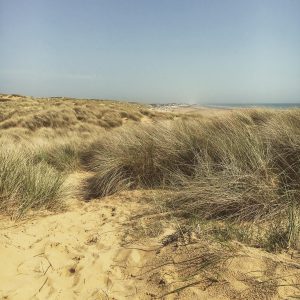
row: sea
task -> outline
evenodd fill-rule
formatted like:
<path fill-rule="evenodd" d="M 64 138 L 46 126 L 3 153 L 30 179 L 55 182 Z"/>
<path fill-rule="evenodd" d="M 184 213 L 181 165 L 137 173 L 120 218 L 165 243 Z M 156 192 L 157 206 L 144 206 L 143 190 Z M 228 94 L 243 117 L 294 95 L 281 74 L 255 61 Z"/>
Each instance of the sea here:
<path fill-rule="evenodd" d="M 223 103 L 221 104 L 208 105 L 204 105 L 202 106 L 213 108 L 222 108 L 226 109 L 239 108 L 268 108 L 279 109 L 283 109 L 300 108 L 300 103 L 262 103 L 256 104 L 258 103 L 253 104 L 249 103 L 237 103 L 239 104 L 233 103 Z"/>

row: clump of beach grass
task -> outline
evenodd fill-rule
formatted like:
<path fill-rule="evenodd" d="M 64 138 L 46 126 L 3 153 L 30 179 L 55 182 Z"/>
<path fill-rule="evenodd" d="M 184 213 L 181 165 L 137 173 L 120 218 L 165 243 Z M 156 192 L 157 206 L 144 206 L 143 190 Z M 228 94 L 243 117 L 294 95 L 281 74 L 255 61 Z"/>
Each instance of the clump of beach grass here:
<path fill-rule="evenodd" d="M 44 209 L 55 210 L 64 207 L 64 199 L 67 195 L 67 189 L 64 185 L 65 180 L 65 176 L 44 162 L 35 163 L 30 149 L 25 147 L 0 144 L 0 210 L 14 218 L 21 218 L 28 210 L 35 209 Z"/>
<path fill-rule="evenodd" d="M 104 135 L 85 152 L 82 160 L 86 168 L 94 173 L 84 185 L 85 198 L 102 197 L 124 189 L 145 188 L 161 188 L 171 191 L 172 195 L 166 202 L 166 207 L 175 215 L 187 218 L 197 218 L 201 220 L 224 220 L 237 224 L 244 222 L 269 225 L 275 222 L 285 224 L 286 243 L 280 243 L 287 246 L 297 245 L 298 231 L 297 219 L 292 211 L 297 211 L 300 206 L 300 186 L 299 182 L 300 166 L 300 115 L 298 110 L 285 111 L 251 110 L 239 111 L 209 119 L 166 122 L 135 127 L 125 127 L 111 135 Z"/>
<path fill-rule="evenodd" d="M 81 139 L 69 139 L 65 140 L 61 138 L 53 141 L 49 141 L 42 145 L 38 146 L 34 152 L 33 158 L 35 162 L 42 162 L 46 163 L 54 168 L 58 171 L 63 172 L 67 172 L 69 173 L 76 170 L 80 168 L 80 152 L 83 147 Z"/>

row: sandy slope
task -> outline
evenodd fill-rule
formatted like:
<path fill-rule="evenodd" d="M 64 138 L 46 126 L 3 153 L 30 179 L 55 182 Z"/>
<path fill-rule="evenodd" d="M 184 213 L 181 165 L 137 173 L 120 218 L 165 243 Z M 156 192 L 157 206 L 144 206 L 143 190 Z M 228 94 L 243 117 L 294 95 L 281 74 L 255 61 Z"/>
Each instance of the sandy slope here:
<path fill-rule="evenodd" d="M 184 281 L 179 278 L 181 260 L 189 261 L 198 256 L 204 249 L 193 245 L 181 247 L 178 243 L 162 246 L 160 238 L 171 231 L 143 239 L 136 239 L 138 229 L 132 217 L 148 207 L 142 201 L 145 191 L 122 192 L 117 196 L 94 201 L 87 203 L 77 200 L 72 201 L 67 211 L 57 214 L 47 214 L 18 223 L 3 219 L 0 223 L 0 299 L 152 299 L 156 298 L 171 299 L 292 299 L 300 294 L 298 287 L 300 276 L 300 266 L 295 258 L 291 260 L 285 255 L 272 255 L 256 249 L 246 248 L 235 257 L 227 261 L 226 267 L 221 275 L 217 269 L 213 269 Z"/>
<path fill-rule="evenodd" d="M 61 214 L 44 216 L 23 224 L 14 224 L 7 222 L 1 222 L 0 249 L 0 298 L 9 299 L 102 299 L 110 298 L 131 299 L 139 287 L 139 283 L 128 276 L 133 266 L 142 264 L 143 256 L 138 250 L 126 249 L 121 246 L 123 231 L 121 227 L 129 214 L 135 210 L 136 203 L 129 202 L 123 202 L 124 199 L 108 199 L 100 202 L 86 203 L 79 203 L 69 211 Z M 125 267 L 127 275 L 122 271 Z"/>

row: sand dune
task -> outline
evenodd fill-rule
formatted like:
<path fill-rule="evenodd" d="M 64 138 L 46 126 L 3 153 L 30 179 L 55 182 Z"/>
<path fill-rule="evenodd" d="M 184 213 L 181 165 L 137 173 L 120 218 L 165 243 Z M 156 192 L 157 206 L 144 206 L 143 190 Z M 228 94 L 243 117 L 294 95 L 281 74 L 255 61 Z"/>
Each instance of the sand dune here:
<path fill-rule="evenodd" d="M 218 279 L 217 270 L 211 270 L 213 273 L 194 277 L 189 281 L 180 281 L 175 260 L 182 260 L 186 255 L 193 256 L 198 249 L 191 244 L 183 248 L 173 244 L 162 246 L 161 242 L 162 236 L 172 233 L 172 228 L 157 237 L 141 240 L 127 239 L 133 229 L 132 216 L 146 209 L 146 204 L 141 201 L 144 191 L 122 192 L 117 196 L 86 202 L 72 200 L 67 211 L 57 214 L 46 213 L 42 216 L 30 218 L 19 223 L 6 220 L 2 220 L 0 224 L 0 299 L 154 299 L 158 298 L 169 299 L 288 299 L 287 296 L 297 295 L 297 287 L 292 285 L 297 283 L 299 266 L 294 261 L 290 266 L 287 256 L 277 256 L 255 249 L 251 249 L 232 258 L 228 264 L 222 280 Z M 268 275 L 283 278 L 282 287 L 278 288 L 274 285 L 265 286 L 259 282 L 268 281 Z M 215 280 L 211 277 L 215 272 Z M 184 254 L 183 249 L 189 250 Z"/>
<path fill-rule="evenodd" d="M 201 128 L 198 123 L 178 123 L 172 131 L 168 129 L 159 135 L 164 126 L 157 130 L 154 126 L 165 125 L 156 122 L 148 112 L 139 118 L 140 125 L 135 125 L 100 133 L 99 145 L 92 142 L 99 132 L 84 136 L 78 135 L 73 144 L 61 144 L 67 136 L 60 136 L 56 142 L 56 132 L 49 128 L 51 135 L 43 136 L 33 130 L 29 143 L 35 143 L 36 148 L 31 161 L 26 162 L 25 141 L 14 155 L 20 156 L 24 166 L 20 169 L 20 160 L 12 160 L 9 165 L 14 172 L 8 171 L 7 175 L 16 174 L 12 181 L 8 175 L 5 188 L 10 187 L 9 200 L 19 199 L 19 209 L 24 203 L 24 191 L 34 191 L 30 198 L 33 202 L 22 216 L 22 221 L 13 221 L 1 214 L 0 225 L 0 299 L 172 299 L 295 299 L 300 298 L 300 264 L 299 247 L 288 242 L 277 249 L 269 250 L 253 231 L 255 239 L 243 242 L 243 230 L 247 220 L 235 219 L 239 228 L 219 226 L 223 220 L 219 218 L 231 204 L 241 204 L 239 214 L 252 209 L 237 193 L 231 199 L 226 179 L 231 173 L 223 175 L 211 173 L 213 181 L 202 182 L 199 177 L 197 182 L 183 180 L 179 186 L 184 188 L 185 196 L 176 208 L 175 201 L 179 191 L 174 188 L 177 181 L 166 190 L 163 179 L 158 185 L 153 179 L 157 176 L 176 175 L 168 174 L 167 170 L 175 171 L 178 164 L 189 166 L 198 152 L 190 153 L 190 141 L 198 143 L 201 152 L 203 141 L 196 138 Z M 289 116 L 298 117 L 298 112 L 276 115 L 269 111 L 250 111 L 249 115 L 239 114 L 221 122 L 203 124 L 208 141 L 213 137 L 218 137 L 220 124 L 226 129 L 217 140 L 221 143 L 212 144 L 212 156 L 227 162 L 226 150 L 234 157 L 237 164 L 246 170 L 247 178 L 252 178 L 245 182 L 246 191 L 251 191 L 250 200 L 258 196 L 258 200 L 267 207 L 279 210 L 287 204 L 284 197 L 275 206 L 267 199 L 278 183 L 273 176 L 259 177 L 252 187 L 253 169 L 248 170 L 247 160 L 241 159 L 257 151 L 255 134 L 250 140 L 244 138 L 249 121 L 253 130 L 268 118 L 276 120 L 270 125 L 271 133 L 276 133 L 270 141 L 278 141 L 283 131 L 276 129 L 282 124 L 289 125 Z M 67 185 L 66 193 L 57 194 L 61 205 L 35 206 L 40 190 L 35 191 L 35 187 L 40 185 L 45 171 L 53 170 L 52 177 L 45 183 L 46 195 L 51 194 L 53 182 L 59 174 L 68 178 L 59 185 L 59 189 Z M 11 136 L 5 131 L 3 154 L 8 153 L 13 156 L 11 151 L 19 142 L 20 137 L 16 133 L 16 143 L 7 148 Z M 291 139 L 287 157 L 297 164 L 296 157 L 298 144 Z M 280 232 L 271 231 L 267 238 L 274 245 L 282 240 Z M 22 176 L 26 173 L 29 178 L 33 171 L 36 176 L 20 191 L 24 181 Z M 244 141 L 243 147 L 232 148 L 231 140 Z M 211 224 L 212 218 L 201 213 L 209 210 L 217 213 Z M 263 181 L 267 185 L 260 196 L 256 191 Z M 42 209 L 60 209 L 66 203 L 66 210 L 54 213 Z M 271 145 L 289 145 L 284 138 Z M 133 181 L 130 186 L 120 184 L 124 178 Z M 45 168 L 35 169 L 37 157 Z M 280 224 L 281 218 L 272 220 L 275 228 Z M 181 208 L 190 216 L 184 220 L 184 214 L 178 214 Z M 143 139 L 147 132 L 149 137 L 156 135 L 158 139 Z M 8 205 L 3 214 L 15 211 Z M 111 167 L 117 171 L 115 177 L 110 176 Z M 258 162 L 264 162 L 264 156 L 257 155 Z M 204 197 L 201 193 L 204 187 L 209 187 Z M 119 187 L 111 193 L 110 189 L 113 184 Z M 189 114 L 202 118 L 198 111 Z M 287 132 L 294 132 L 293 127 L 286 127 Z M 197 219 L 193 219 L 194 209 L 197 209 Z M 84 162 L 85 157 L 93 159 L 94 166 L 89 160 Z M 49 148 L 38 148 L 44 142 Z M 298 226 L 297 219 L 289 224 Z M 256 230 L 261 230 L 261 224 L 257 223 Z M 81 149 L 84 144 L 91 145 L 86 149 Z M 131 120 L 122 117 L 123 123 Z M 70 126 L 70 136 L 75 135 Z M 10 128 L 19 132 L 20 127 Z M 142 184 L 141 178 L 150 184 Z M 297 176 L 294 184 L 298 188 Z M 131 173 L 127 173 L 129 163 Z M 91 200 L 84 203 L 83 198 Z M 208 197 L 211 202 L 203 201 Z M 83 196 L 89 191 L 89 197 Z M 20 215 L 11 213 L 12 217 Z M 175 113 L 174 119 L 179 118 Z"/>
<path fill-rule="evenodd" d="M 121 299 L 130 297 L 136 293 L 137 285 L 130 277 L 126 278 L 123 271 L 125 261 L 128 266 L 125 272 L 130 273 L 130 266 L 141 263 L 143 259 L 142 255 L 136 250 L 126 250 L 121 247 L 122 224 L 130 212 L 135 210 L 130 207 L 132 203 L 122 203 L 122 210 L 119 209 L 121 200 L 115 203 L 110 199 L 106 201 L 79 204 L 70 211 L 60 214 L 41 217 L 22 224 L 10 225 L 6 222 L 1 224 L 0 261 L 1 261 L 0 284 L 1 297 L 9 299 L 50 299 L 102 299 L 114 297 Z"/>

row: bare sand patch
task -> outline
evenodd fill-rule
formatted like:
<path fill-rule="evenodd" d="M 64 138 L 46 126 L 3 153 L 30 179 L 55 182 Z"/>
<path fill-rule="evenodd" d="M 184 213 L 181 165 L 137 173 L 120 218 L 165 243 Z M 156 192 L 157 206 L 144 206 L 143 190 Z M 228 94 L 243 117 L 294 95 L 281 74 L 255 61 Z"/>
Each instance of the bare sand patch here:
<path fill-rule="evenodd" d="M 135 222 L 144 222 L 144 226 L 152 226 L 143 221 L 143 217 L 132 218 L 148 208 L 142 200 L 147 191 L 129 191 L 99 200 L 85 202 L 74 199 L 70 202 L 68 211 L 57 214 L 47 214 L 17 223 L 4 219 L 0 222 L 0 299 L 173 299 L 285 299 L 289 296 L 297 295 L 299 279 L 298 270 L 300 265 L 294 260 L 289 259 L 287 255 L 276 256 L 257 249 L 241 246 L 240 250 L 225 260 L 222 269 L 219 265 L 200 272 L 195 269 L 201 264 L 206 250 L 197 241 L 185 245 L 177 241 L 162 244 L 163 238 L 175 232 L 171 225 L 155 235 L 136 239 L 129 236 L 131 232 L 139 230 Z"/>

